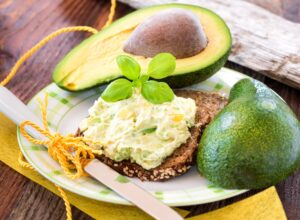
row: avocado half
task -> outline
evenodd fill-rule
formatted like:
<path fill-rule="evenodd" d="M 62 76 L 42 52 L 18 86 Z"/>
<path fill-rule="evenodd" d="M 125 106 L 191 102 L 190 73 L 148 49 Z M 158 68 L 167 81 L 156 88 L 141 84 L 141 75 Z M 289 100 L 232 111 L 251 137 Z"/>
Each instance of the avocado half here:
<path fill-rule="evenodd" d="M 168 83 L 172 87 L 182 87 L 202 81 L 208 78 L 218 71 L 225 63 L 230 52 L 232 41 L 230 31 L 224 21 L 215 13 L 207 9 L 196 6 L 181 4 L 168 4 L 150 7 L 138 10 L 116 21 L 109 26 L 98 33 L 88 38 L 70 51 L 58 64 L 55 68 L 53 74 L 53 81 L 61 88 L 71 91 L 78 91 L 88 89 L 98 85 L 105 84 L 113 80 L 122 76 L 121 71 L 119 70 L 115 60 L 118 55 L 125 54 L 131 56 L 140 63 L 143 72 L 145 71 L 151 58 L 125 53 L 123 49 L 125 43 L 139 24 L 149 17 L 160 11 L 172 8 L 179 8 L 192 11 L 200 20 L 208 40 L 207 46 L 204 50 L 193 56 L 176 60 L 176 68 L 173 74 L 162 80 Z"/>

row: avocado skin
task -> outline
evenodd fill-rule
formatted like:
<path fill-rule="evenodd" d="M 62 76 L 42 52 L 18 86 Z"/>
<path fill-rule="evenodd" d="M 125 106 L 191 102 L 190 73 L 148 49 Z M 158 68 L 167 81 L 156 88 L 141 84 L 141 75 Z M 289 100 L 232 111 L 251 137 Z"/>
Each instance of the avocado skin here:
<path fill-rule="evenodd" d="M 218 60 L 214 63 L 204 68 L 197 71 L 173 76 L 170 76 L 161 80 L 167 83 L 173 88 L 180 88 L 192 85 L 203 81 L 209 78 L 217 72 L 223 67 L 227 60 L 231 50 L 231 46 L 226 53 Z"/>
<path fill-rule="evenodd" d="M 197 157 L 197 163 L 198 169 L 202 175 L 215 184 L 221 187 L 227 188 L 248 189 L 257 189 L 267 187 L 276 184 L 290 175 L 300 166 L 300 123 L 292 111 L 278 95 L 261 83 L 256 81 L 252 83 L 249 79 L 245 79 L 238 82 L 231 91 L 229 104 L 222 110 L 205 130 L 200 142 Z M 253 93 L 253 85 L 256 89 L 256 93 Z"/>

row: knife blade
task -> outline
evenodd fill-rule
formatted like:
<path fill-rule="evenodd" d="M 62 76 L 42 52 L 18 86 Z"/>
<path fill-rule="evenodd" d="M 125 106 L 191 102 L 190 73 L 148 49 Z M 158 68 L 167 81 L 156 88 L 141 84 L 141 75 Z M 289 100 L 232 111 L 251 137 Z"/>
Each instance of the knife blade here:
<path fill-rule="evenodd" d="M 155 198 L 155 197 L 129 180 L 129 179 L 121 175 L 103 163 L 96 159 L 94 159 L 85 167 L 85 171 L 89 174 L 94 178 L 114 191 L 156 219 L 163 220 L 169 219 L 176 220 L 182 220 L 183 218 L 174 210 Z M 11 92 L 3 86 L 0 86 L 0 112 L 4 113 L 8 117 L 18 125 L 20 125 L 23 121 L 28 120 L 33 122 L 42 127 L 41 120 L 35 115 L 32 112 L 24 103 Z M 25 127 L 26 131 L 32 136 L 39 139 L 43 139 L 42 135 L 29 127 Z"/>
<path fill-rule="evenodd" d="M 131 181 L 126 177 L 121 175 L 103 163 L 98 160 L 93 159 L 85 168 L 85 171 L 90 174 L 94 178 L 110 188 L 120 195 L 128 200 L 147 213 L 154 217 L 155 219 L 164 220 L 170 219 L 175 220 L 182 220 L 183 218 L 174 210 L 155 198 L 155 197 L 148 192 L 138 186 Z"/>

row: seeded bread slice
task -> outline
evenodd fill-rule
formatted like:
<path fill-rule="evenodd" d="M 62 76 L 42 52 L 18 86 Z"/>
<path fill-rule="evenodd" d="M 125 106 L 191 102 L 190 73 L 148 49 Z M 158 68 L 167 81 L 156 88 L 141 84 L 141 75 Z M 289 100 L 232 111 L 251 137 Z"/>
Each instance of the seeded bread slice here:
<path fill-rule="evenodd" d="M 176 90 L 175 92 L 177 96 L 194 99 L 196 103 L 197 108 L 196 115 L 196 126 L 190 128 L 191 136 L 184 145 L 183 144 L 173 152 L 173 154 L 166 158 L 164 162 L 159 166 L 155 168 L 148 170 L 145 169 L 139 165 L 126 160 L 119 162 L 114 161 L 109 158 L 102 155 L 98 155 L 97 158 L 101 161 L 120 173 L 130 177 L 137 177 L 143 181 L 162 181 L 167 180 L 176 176 L 181 175 L 188 171 L 195 161 L 195 156 L 197 149 L 199 140 L 203 130 L 218 112 L 226 105 L 227 101 L 225 98 L 215 93 L 209 93 L 197 91 L 187 90 Z M 82 135 L 79 130 L 78 134 Z"/>

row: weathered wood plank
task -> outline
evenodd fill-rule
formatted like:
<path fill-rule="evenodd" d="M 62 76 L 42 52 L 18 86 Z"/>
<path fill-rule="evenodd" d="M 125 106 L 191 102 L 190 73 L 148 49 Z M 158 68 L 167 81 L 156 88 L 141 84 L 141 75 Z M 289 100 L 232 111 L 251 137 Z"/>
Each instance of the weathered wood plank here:
<path fill-rule="evenodd" d="M 233 47 L 229 60 L 256 71 L 290 86 L 300 89 L 300 24 L 294 23 L 275 15 L 264 9 L 248 2 L 239 0 L 232 1 L 216 0 L 179 0 L 156 0 L 150 1 L 128 0 L 119 0 L 136 8 L 146 7 L 151 5 L 176 2 L 199 5 L 210 9 L 218 13 L 227 23 L 232 31 L 233 39 Z"/>

